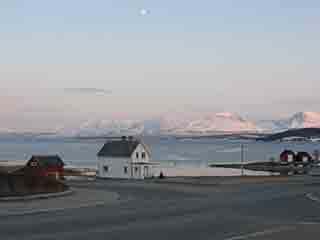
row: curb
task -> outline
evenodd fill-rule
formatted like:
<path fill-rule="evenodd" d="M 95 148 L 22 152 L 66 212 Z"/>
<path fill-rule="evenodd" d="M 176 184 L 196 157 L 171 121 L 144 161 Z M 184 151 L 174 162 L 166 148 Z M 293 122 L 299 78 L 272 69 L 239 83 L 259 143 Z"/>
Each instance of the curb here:
<path fill-rule="evenodd" d="M 6 208 L 2 210 L 0 210 L 0 217 L 10 217 L 29 216 L 41 214 L 48 214 L 56 212 L 62 212 L 68 210 L 73 210 L 94 207 L 100 207 L 110 205 L 117 204 L 128 201 L 126 200 L 121 200 L 119 194 L 115 192 L 111 192 L 112 194 L 112 198 L 109 202 L 108 198 L 107 200 L 103 199 L 102 200 L 98 199 L 93 201 L 94 202 L 88 202 L 76 203 L 69 206 L 59 207 L 60 206 L 55 207 L 49 206 L 51 207 L 45 206 L 41 206 L 23 208 L 21 209 L 15 207 L 11 205 L 9 208 Z M 57 195 L 61 196 L 73 193 L 77 193 L 77 192 L 76 188 L 74 191 L 67 191 L 54 195 L 57 196 Z M 76 194 L 72 196 L 73 199 L 73 197 L 77 198 L 78 196 Z M 16 203 L 23 204 L 22 200 L 21 202 Z M 65 200 L 63 199 L 59 199 L 63 201 Z M 37 195 L 38 198 L 40 196 L 38 195 Z M 0 205 L 1 207 L 1 203 L 0 201 Z"/>
<path fill-rule="evenodd" d="M 15 217 L 32 215 L 41 214 L 45 214 L 53 212 L 57 212 L 67 210 L 72 210 L 85 208 L 92 207 L 97 207 L 106 205 L 106 203 L 104 202 L 97 202 L 94 204 L 83 204 L 78 206 L 67 208 L 59 208 L 43 209 L 29 210 L 17 212 L 9 213 L 11 212 L 4 213 L 0 213 L 0 217 Z"/>
<path fill-rule="evenodd" d="M 67 190 L 67 191 L 55 193 L 41 194 L 36 194 L 27 196 L 15 197 L 2 197 L 0 198 L 0 202 L 18 201 L 34 200 L 39 199 L 46 199 L 51 198 L 60 197 L 72 194 L 75 193 L 71 190 Z"/>

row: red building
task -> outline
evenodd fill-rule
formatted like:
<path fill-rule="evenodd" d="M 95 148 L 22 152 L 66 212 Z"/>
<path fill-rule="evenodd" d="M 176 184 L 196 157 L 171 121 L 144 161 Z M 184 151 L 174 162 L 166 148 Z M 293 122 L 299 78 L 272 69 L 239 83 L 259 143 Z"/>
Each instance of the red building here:
<path fill-rule="evenodd" d="M 312 162 L 312 157 L 309 153 L 305 152 L 298 152 L 296 156 L 296 162 L 295 160 L 296 165 L 307 165 Z"/>
<path fill-rule="evenodd" d="M 26 170 L 32 174 L 38 176 L 52 176 L 58 179 L 59 177 L 60 179 L 63 174 L 64 170 L 64 165 L 65 165 L 61 158 L 57 155 L 33 155 L 26 165 L 25 170 Z"/>
<path fill-rule="evenodd" d="M 280 155 L 280 160 L 281 164 L 290 164 L 295 162 L 296 158 L 296 156 L 295 152 L 294 152 L 290 150 L 284 150 Z"/>

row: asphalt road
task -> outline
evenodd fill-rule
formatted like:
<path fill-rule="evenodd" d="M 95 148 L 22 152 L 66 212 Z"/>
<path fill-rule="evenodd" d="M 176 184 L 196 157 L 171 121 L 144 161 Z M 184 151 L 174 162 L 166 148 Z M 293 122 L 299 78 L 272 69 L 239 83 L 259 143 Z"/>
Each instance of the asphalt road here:
<path fill-rule="evenodd" d="M 94 206 L 75 209 L 68 209 L 43 213 L 35 213 L 19 216 L 2 217 L 0 221 L 0 239 L 26 239 L 30 240 L 37 239 L 87 239 L 126 239 L 139 240 L 150 239 L 155 240 L 162 239 L 210 239 L 227 240 L 250 239 L 319 239 L 320 235 L 320 203 L 317 199 L 320 191 L 320 178 L 302 177 L 291 181 L 278 183 L 240 184 L 222 186 L 216 185 L 203 185 L 163 184 L 120 181 L 106 181 L 100 180 L 91 183 L 81 182 L 71 184 L 78 187 L 114 191 L 120 194 L 121 200 L 115 204 L 102 206 Z"/>

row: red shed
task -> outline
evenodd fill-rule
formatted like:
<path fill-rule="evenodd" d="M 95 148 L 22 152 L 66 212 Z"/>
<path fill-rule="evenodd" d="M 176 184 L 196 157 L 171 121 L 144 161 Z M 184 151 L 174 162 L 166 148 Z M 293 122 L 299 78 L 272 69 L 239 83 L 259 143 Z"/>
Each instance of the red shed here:
<path fill-rule="evenodd" d="M 62 176 L 64 169 L 64 165 L 65 165 L 61 158 L 57 155 L 35 155 L 31 157 L 26 166 L 27 169 L 31 171 L 34 175 L 41 176 L 54 176 L 55 178 L 59 178 Z"/>
<path fill-rule="evenodd" d="M 296 157 L 296 156 L 295 152 L 294 152 L 290 150 L 284 150 L 280 155 L 280 162 L 283 164 L 289 164 L 294 162 Z"/>

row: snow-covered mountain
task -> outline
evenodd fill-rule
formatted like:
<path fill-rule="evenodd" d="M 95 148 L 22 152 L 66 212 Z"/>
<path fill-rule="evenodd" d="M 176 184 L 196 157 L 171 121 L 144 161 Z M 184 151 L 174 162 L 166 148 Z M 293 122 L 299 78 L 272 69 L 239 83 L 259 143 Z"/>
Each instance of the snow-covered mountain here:
<path fill-rule="evenodd" d="M 206 135 L 224 132 L 232 133 L 251 132 L 257 132 L 258 130 L 257 126 L 252 122 L 248 121 L 236 114 L 230 113 L 219 113 L 197 118 L 181 118 L 174 116 L 165 116 L 149 120 L 139 121 L 120 121 L 108 120 L 90 121 L 83 124 L 72 132 L 72 136 L 101 136 L 103 135 L 108 136 L 131 135 Z"/>
<path fill-rule="evenodd" d="M 256 132 L 259 130 L 254 123 L 243 118 L 237 114 L 225 112 L 206 116 L 200 119 L 192 121 L 188 124 L 186 128 L 183 129 L 183 132 L 193 134 L 213 134 L 219 132 L 230 132 L 234 133 L 247 132 Z"/>
<path fill-rule="evenodd" d="M 137 121 L 132 120 L 128 121 L 103 120 L 97 121 L 90 121 L 84 124 L 72 134 L 78 136 L 93 136 L 110 135 L 114 136 L 123 135 L 210 135 L 220 133 L 245 133 L 268 132 L 278 132 L 285 131 L 289 129 L 308 128 L 320 128 L 320 113 L 316 112 L 300 112 L 287 119 L 278 120 L 262 121 L 255 123 L 240 116 L 240 115 L 233 113 L 225 112 L 223 113 L 209 114 L 202 116 L 198 116 L 189 118 L 169 115 L 147 120 Z"/>
<path fill-rule="evenodd" d="M 320 112 L 300 112 L 295 114 L 291 117 L 287 119 L 278 120 L 262 121 L 258 122 L 257 124 L 262 130 L 270 132 L 276 132 L 285 131 L 290 129 L 311 128 L 320 128 Z"/>
<path fill-rule="evenodd" d="M 261 120 L 256 123 L 257 125 L 261 131 L 262 132 L 270 133 L 274 133 L 282 131 L 288 130 L 287 125 L 284 121 L 285 120 Z"/>
<path fill-rule="evenodd" d="M 318 112 L 301 112 L 296 114 L 288 120 L 288 127 L 289 129 L 306 128 L 319 128 L 320 126 L 320 113 Z"/>
<path fill-rule="evenodd" d="M 124 121 L 106 120 L 98 120 L 96 121 L 89 121 L 84 123 L 77 129 L 73 130 L 71 135 L 76 136 L 110 136 L 133 135 L 138 135 L 142 133 L 144 129 L 144 125 L 138 122 L 128 120 Z"/>

